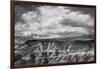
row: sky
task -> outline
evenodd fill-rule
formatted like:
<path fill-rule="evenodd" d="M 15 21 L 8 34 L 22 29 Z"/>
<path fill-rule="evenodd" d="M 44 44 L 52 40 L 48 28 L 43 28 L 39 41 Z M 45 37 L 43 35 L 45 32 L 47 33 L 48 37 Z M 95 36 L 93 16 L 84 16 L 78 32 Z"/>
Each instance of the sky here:
<path fill-rule="evenodd" d="M 15 8 L 15 36 L 23 37 L 38 38 L 61 38 L 74 37 L 78 36 L 93 35 L 94 31 L 93 28 L 94 30 L 94 15 L 93 17 L 94 13 L 93 8 L 73 7 L 65 6 L 67 7 L 63 6 L 51 6 L 47 5 L 49 6 L 43 5 L 16 5 Z"/>

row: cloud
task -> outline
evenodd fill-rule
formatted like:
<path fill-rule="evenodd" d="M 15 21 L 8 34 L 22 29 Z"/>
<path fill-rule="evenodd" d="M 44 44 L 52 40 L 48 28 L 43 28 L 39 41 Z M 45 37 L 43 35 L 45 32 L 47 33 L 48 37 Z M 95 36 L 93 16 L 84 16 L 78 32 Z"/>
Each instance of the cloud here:
<path fill-rule="evenodd" d="M 58 6 L 39 6 L 41 7 L 36 7 L 38 8 L 34 11 L 32 10 L 21 14 L 20 18 L 22 19 L 24 23 L 19 22 L 21 21 L 16 21 L 15 30 L 17 35 L 18 34 L 20 36 L 33 36 L 35 39 L 35 37 L 38 38 L 47 38 L 62 37 L 80 36 L 85 35 L 92 35 L 93 33 L 93 29 L 90 28 L 94 26 L 94 20 L 93 16 L 92 16 L 89 14 L 82 13 L 79 11 L 72 11 L 70 10 L 72 9 Z M 37 35 L 34 35 L 35 34 Z"/>

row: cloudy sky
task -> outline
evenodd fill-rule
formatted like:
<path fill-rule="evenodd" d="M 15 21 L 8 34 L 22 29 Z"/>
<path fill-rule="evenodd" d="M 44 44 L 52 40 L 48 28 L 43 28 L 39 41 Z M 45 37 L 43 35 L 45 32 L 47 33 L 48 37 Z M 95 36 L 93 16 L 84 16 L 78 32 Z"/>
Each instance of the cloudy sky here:
<path fill-rule="evenodd" d="M 93 35 L 94 31 L 93 29 L 94 27 L 94 15 L 93 17 L 94 13 L 93 8 L 84 8 L 70 7 L 54 6 L 42 6 L 36 5 L 38 6 L 33 5 L 29 5 L 25 6 L 26 5 L 19 5 L 21 6 L 16 6 L 15 9 L 15 36 L 23 37 L 40 38 L 52 38 L 69 37 L 80 36 L 89 35 Z"/>

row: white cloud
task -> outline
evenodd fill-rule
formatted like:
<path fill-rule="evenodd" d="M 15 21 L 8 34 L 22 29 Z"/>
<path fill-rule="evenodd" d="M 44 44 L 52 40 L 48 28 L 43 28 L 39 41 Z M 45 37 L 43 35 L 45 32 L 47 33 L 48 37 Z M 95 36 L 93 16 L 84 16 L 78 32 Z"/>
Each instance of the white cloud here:
<path fill-rule="evenodd" d="M 32 21 L 36 18 L 37 18 L 37 13 L 34 11 L 30 11 L 26 13 L 23 13 L 23 15 L 21 17 L 25 22 Z"/>
<path fill-rule="evenodd" d="M 34 35 L 32 34 L 43 35 L 48 35 L 48 33 L 50 38 L 54 37 L 58 37 L 62 36 L 57 33 L 62 33 L 67 35 L 64 37 L 68 37 L 67 34 L 68 33 L 73 33 L 72 35 L 74 36 L 74 35 L 76 36 L 76 34 L 74 34 L 74 33 L 78 33 L 81 35 L 87 35 L 92 34 L 85 28 L 87 27 L 82 27 L 82 25 L 88 26 L 92 27 L 94 23 L 94 20 L 92 19 L 95 19 L 88 14 L 83 14 L 78 11 L 77 12 L 73 11 L 69 10 L 71 9 L 66 9 L 63 7 L 58 7 L 54 6 L 56 7 L 52 6 L 51 7 L 49 6 L 43 6 L 36 8 L 38 9 L 40 13 L 38 13 L 35 11 L 30 11 L 22 14 L 21 17 L 21 18 L 24 22 L 24 24 L 22 23 L 17 23 L 15 27 L 15 30 L 18 31 L 22 32 L 21 34 L 24 36 L 28 36 L 33 35 L 34 38 Z M 62 22 L 64 19 L 69 20 L 76 24 L 76 26 L 75 27 L 70 25 L 67 25 L 67 21 L 65 26 L 61 24 L 63 23 Z M 38 37 L 40 36 L 35 36 Z M 79 26 L 80 24 L 80 28 Z M 91 29 L 90 31 L 92 31 Z"/>

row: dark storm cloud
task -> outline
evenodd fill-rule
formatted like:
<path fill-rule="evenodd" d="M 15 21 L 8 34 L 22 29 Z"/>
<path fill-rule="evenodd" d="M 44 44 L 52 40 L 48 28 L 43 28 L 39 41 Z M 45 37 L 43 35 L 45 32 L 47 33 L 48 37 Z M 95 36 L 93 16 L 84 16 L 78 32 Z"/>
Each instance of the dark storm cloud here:
<path fill-rule="evenodd" d="M 76 8 L 78 7 L 69 8 L 72 10 L 70 11 L 77 11 L 75 12 L 79 11 L 84 14 L 88 14 L 92 16 L 94 15 L 94 9 L 92 8 L 84 8 L 80 7 Z"/>
<path fill-rule="evenodd" d="M 34 11 L 38 12 L 37 7 L 39 7 L 39 5 L 34 6 L 30 5 L 22 5 L 18 6 L 15 6 L 15 18 L 16 24 L 18 20 L 20 23 L 24 23 L 24 21 L 25 20 L 21 19 L 22 14 L 26 13 L 30 11 Z"/>

